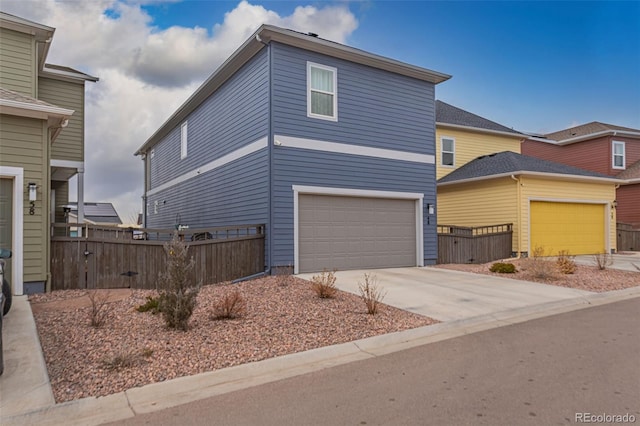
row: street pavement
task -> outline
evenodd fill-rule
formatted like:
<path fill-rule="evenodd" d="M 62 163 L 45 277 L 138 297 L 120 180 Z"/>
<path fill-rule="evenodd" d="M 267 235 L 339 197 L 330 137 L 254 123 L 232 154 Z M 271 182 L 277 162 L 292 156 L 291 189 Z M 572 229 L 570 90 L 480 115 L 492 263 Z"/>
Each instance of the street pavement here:
<path fill-rule="evenodd" d="M 640 298 L 636 298 L 519 323 L 425 345 L 209 398 L 113 423 L 120 425 L 549 425 L 575 424 L 577 417 L 596 419 L 600 416 L 633 416 L 637 424 L 640 420 Z"/>

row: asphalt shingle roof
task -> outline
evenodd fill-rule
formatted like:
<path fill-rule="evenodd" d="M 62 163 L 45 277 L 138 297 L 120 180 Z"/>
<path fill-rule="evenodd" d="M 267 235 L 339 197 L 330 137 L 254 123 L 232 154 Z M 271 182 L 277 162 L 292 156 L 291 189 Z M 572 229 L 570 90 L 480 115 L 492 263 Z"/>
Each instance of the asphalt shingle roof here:
<path fill-rule="evenodd" d="M 59 108 L 57 106 L 35 98 L 15 92 L 11 90 L 4 88 L 0 87 L 0 99 L 34 105 Z"/>
<path fill-rule="evenodd" d="M 521 133 L 513 129 L 474 114 L 436 99 L 436 123 L 450 124 L 471 127 L 488 130 L 512 133 Z"/>
<path fill-rule="evenodd" d="M 487 177 L 494 175 L 509 174 L 524 172 L 532 172 L 603 178 L 611 178 L 610 176 L 577 168 L 508 151 L 485 155 L 479 157 L 452 172 L 446 176 L 438 180 L 438 183 L 443 183 L 476 178 Z"/>
<path fill-rule="evenodd" d="M 620 179 L 640 179 L 640 160 L 633 164 L 625 170 L 618 174 L 618 175 L 615 176 Z"/>
<path fill-rule="evenodd" d="M 84 214 L 85 218 L 94 222 L 103 223 L 111 223 L 118 224 L 122 223 L 114 207 L 111 203 L 106 203 L 84 202 Z M 77 214 L 77 202 L 70 202 L 71 211 Z"/>
<path fill-rule="evenodd" d="M 636 129 L 603 123 L 594 121 L 593 122 L 551 133 L 545 135 L 546 138 L 552 140 L 559 141 L 588 135 L 605 131 L 616 131 L 614 130 L 636 132 L 640 133 L 640 129 Z"/>

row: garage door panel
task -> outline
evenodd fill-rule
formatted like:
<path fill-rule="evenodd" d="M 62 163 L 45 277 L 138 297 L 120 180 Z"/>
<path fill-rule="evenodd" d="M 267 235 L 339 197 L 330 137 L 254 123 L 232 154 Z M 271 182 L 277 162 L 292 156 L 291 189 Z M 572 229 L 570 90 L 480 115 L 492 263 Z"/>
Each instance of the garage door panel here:
<path fill-rule="evenodd" d="M 538 247 L 544 247 L 547 253 L 554 254 L 561 250 L 567 250 L 573 255 L 598 253 L 606 251 L 606 228 L 605 205 L 598 204 L 549 202 L 532 201 L 530 207 L 531 222 L 530 241 L 532 250 Z"/>
<path fill-rule="evenodd" d="M 300 194 L 299 202 L 299 217 L 298 222 L 299 234 L 299 271 L 306 272 L 335 268 L 344 270 L 379 267 L 412 266 L 416 264 L 416 231 L 415 200 L 406 200 Z"/>

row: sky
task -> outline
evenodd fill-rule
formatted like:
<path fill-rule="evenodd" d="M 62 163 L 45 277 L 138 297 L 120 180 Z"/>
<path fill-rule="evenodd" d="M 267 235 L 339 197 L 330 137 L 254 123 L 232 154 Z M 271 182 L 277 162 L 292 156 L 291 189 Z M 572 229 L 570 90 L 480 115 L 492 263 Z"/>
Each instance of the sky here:
<path fill-rule="evenodd" d="M 263 22 L 305 32 L 391 58 L 454 76 L 436 87 L 436 98 L 522 132 L 547 133 L 594 121 L 640 129 L 640 2 L 594 2 L 380 1 L 335 1 L 87 0 L 0 0 L 0 10 L 56 28 L 47 62 L 71 67 L 98 77 L 100 82 L 86 84 L 85 133 L 85 202 L 113 202 L 124 223 L 133 221 L 142 208 L 143 162 L 132 154 Z M 72 181 L 71 196 L 74 201 L 75 185 Z"/>

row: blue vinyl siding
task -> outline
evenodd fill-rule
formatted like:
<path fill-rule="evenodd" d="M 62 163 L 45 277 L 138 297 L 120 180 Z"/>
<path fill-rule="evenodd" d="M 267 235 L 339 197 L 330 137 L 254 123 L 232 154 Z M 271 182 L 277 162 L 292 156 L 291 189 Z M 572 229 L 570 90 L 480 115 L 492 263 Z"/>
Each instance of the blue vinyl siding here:
<path fill-rule="evenodd" d="M 434 155 L 435 151 L 435 118 L 434 85 L 426 82 L 280 44 L 272 43 L 273 65 L 272 134 Z M 272 195 L 273 257 L 272 266 L 293 264 L 294 253 L 293 218 L 293 196 L 292 185 L 303 185 L 403 192 L 424 193 L 424 264 L 433 264 L 437 258 L 436 215 L 428 217 L 427 204 L 436 204 L 435 165 L 282 147 L 273 147 Z M 338 122 L 307 118 L 306 66 L 307 61 L 338 68 Z"/>
<path fill-rule="evenodd" d="M 280 44 L 272 42 L 273 56 L 273 133 L 284 135 L 427 154 L 435 155 L 435 118 L 434 85 L 426 82 Z M 306 65 L 308 61 L 337 68 L 338 78 L 338 122 L 307 117 Z"/>
<path fill-rule="evenodd" d="M 154 153 L 151 163 L 150 176 L 151 189 L 248 144 L 268 135 L 269 96 L 268 61 L 267 49 L 263 49 L 211 96 L 206 100 L 187 117 L 188 127 L 188 156 L 181 160 L 180 151 L 180 132 L 181 124 L 177 126 L 161 141 L 153 147 Z"/>
<path fill-rule="evenodd" d="M 243 224 L 266 224 L 268 217 L 268 149 L 264 148 L 254 153 L 229 163 L 223 166 L 149 196 L 147 200 L 147 226 L 151 228 L 172 228 L 178 224 L 187 225 L 191 228 L 197 228 Z M 158 212 L 154 214 L 154 205 L 158 200 Z"/>

